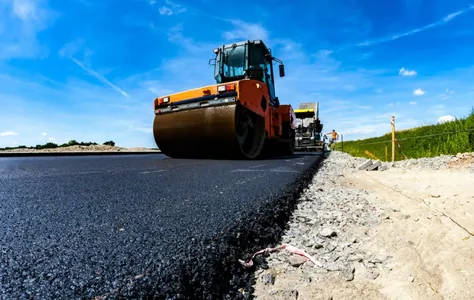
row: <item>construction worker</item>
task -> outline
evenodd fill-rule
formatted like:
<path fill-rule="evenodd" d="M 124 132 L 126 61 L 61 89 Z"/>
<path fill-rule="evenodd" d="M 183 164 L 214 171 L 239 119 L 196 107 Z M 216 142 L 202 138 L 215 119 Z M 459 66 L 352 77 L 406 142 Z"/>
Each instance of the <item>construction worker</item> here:
<path fill-rule="evenodd" d="M 324 135 L 328 135 L 331 134 L 331 139 L 329 143 L 332 149 L 334 150 L 336 146 L 336 142 L 338 138 L 338 134 L 333 128 L 332 132 L 327 133 Z"/>

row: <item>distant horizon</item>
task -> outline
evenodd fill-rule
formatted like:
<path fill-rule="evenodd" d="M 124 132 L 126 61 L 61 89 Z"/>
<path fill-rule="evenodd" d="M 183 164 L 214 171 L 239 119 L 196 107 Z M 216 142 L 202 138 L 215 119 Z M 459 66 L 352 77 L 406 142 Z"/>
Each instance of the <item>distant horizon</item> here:
<path fill-rule="evenodd" d="M 42 144 L 28 145 L 5 146 L 1 146 L 0 148 L 15 148 L 20 146 L 33 147 L 40 145 L 44 145 L 48 143 L 53 143 L 59 145 L 66 144 L 70 141 L 75 140 L 79 143 L 83 142 L 84 143 L 97 143 L 98 145 L 102 145 L 106 142 L 88 141 L 83 141 L 75 139 L 69 139 L 69 140 L 59 143 L 50 142 L 46 142 Z M 391 129 L 385 133 L 375 136 L 371 136 L 363 138 L 355 139 L 346 139 L 344 134 L 337 131 L 339 135 L 339 143 L 341 140 L 341 133 L 343 136 L 345 141 L 353 141 L 370 139 L 374 138 L 378 138 L 391 133 Z M 408 128 L 398 129 L 396 125 L 396 132 L 406 131 L 417 128 L 427 126 L 431 126 L 441 124 L 438 119 L 438 123 L 424 124 Z M 150 148 L 150 149 L 154 148 L 159 149 L 157 145 L 151 146 L 121 146 L 115 143 L 115 147 L 132 148 Z M 453 121 L 457 121 L 461 119 L 464 119 L 470 115 L 469 113 L 465 116 L 456 117 Z M 328 130 L 323 128 L 322 134 L 326 134 L 332 130 L 332 128 Z M 390 122 L 388 122 L 388 126 L 390 126 Z M 397 123 L 395 118 L 395 125 Z M 451 122 L 450 120 L 446 122 Z M 107 141 L 111 141 L 110 139 Z"/>

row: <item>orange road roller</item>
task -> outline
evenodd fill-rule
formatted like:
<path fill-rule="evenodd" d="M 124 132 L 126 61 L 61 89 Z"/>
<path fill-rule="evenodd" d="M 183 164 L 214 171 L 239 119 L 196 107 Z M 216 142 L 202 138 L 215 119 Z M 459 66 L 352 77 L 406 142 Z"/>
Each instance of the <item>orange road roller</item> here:
<path fill-rule="evenodd" d="M 269 156 L 282 155 L 292 155 L 295 147 L 296 116 L 291 105 L 281 105 L 275 93 L 275 87 L 273 61 L 279 63 L 279 76 L 284 78 L 285 72 L 283 62 L 273 56 L 262 40 L 246 41 L 230 44 L 214 49 L 215 57 L 208 62 L 214 66 L 215 84 L 154 98 L 154 111 L 153 134 L 157 147 L 166 155 L 173 158 L 204 158 L 261 159 Z"/>

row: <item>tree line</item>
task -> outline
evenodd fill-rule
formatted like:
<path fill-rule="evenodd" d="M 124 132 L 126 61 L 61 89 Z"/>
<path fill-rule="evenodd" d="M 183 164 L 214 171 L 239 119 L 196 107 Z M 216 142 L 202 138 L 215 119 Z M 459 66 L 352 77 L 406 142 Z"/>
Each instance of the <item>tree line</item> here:
<path fill-rule="evenodd" d="M 98 145 L 98 143 L 94 142 L 78 142 L 75 140 L 71 140 L 67 143 L 64 143 L 59 145 L 55 143 L 51 142 L 46 143 L 41 145 L 39 144 L 35 146 L 28 146 L 22 145 L 14 147 L 10 147 L 0 148 L 0 150 L 21 149 L 38 149 L 36 150 L 45 149 L 49 149 L 65 147 L 74 146 L 76 145 L 81 146 L 85 146 Z M 107 141 L 102 144 L 102 145 L 115 146 L 115 142 L 113 141 Z"/>

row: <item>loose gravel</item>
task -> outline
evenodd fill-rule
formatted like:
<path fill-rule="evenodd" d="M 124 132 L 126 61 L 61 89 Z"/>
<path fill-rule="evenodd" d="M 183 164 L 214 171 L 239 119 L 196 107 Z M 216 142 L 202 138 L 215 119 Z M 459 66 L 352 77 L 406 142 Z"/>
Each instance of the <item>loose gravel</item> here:
<path fill-rule="evenodd" d="M 281 252 L 269 254 L 268 260 L 268 269 L 262 269 L 256 272 L 256 280 L 264 280 L 266 295 L 273 299 L 296 299 L 299 291 L 289 285 L 286 289 L 275 290 L 271 288 L 271 282 L 283 274 L 289 274 L 299 282 L 310 282 L 331 272 L 336 273 L 345 280 L 350 281 L 354 278 L 355 262 L 363 262 L 373 270 L 369 276 L 377 277 L 377 267 L 386 262 L 388 258 L 358 253 L 358 247 L 361 241 L 356 238 L 352 232 L 346 230 L 349 225 L 356 225 L 362 230 L 366 230 L 379 223 L 383 216 L 374 212 L 366 198 L 367 192 L 360 190 L 342 187 L 337 185 L 337 181 L 348 172 L 357 172 L 357 166 L 366 160 L 365 159 L 353 158 L 347 154 L 339 152 L 331 152 L 301 197 L 296 209 L 292 216 L 281 242 L 295 246 L 307 252 L 324 266 L 321 268 L 298 256 Z"/>
<path fill-rule="evenodd" d="M 276 252 L 266 255 L 267 259 L 260 258 L 267 264 L 256 265 L 255 286 L 257 299 L 297 299 L 301 291 L 297 288 L 314 281 L 321 282 L 330 278 L 344 282 L 353 281 L 356 269 L 363 273 L 366 279 L 375 280 L 383 269 L 391 269 L 391 257 L 383 253 L 366 252 L 361 246 L 369 239 L 368 234 L 370 230 L 388 218 L 388 212 L 393 212 L 383 207 L 375 207 L 371 205 L 369 192 L 365 189 L 339 184 L 348 175 L 355 172 L 385 172 L 383 171 L 360 171 L 357 167 L 368 159 L 355 157 L 334 150 L 328 156 L 306 190 L 301 196 L 280 243 L 298 247 L 311 255 L 323 265 L 319 267 L 299 256 L 285 252 Z M 387 168 L 436 170 L 442 168 L 448 168 L 454 164 L 469 161 L 473 162 L 474 152 L 455 155 L 445 155 L 438 157 L 398 161 L 394 164 L 383 163 Z"/>

